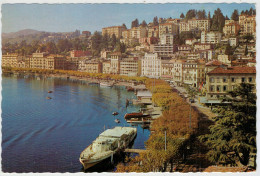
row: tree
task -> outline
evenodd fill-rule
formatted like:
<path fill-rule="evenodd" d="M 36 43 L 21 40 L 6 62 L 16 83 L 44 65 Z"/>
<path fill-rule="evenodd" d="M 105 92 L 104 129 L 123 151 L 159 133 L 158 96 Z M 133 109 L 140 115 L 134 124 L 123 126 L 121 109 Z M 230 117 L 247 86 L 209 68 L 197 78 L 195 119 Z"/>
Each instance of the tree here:
<path fill-rule="evenodd" d="M 227 164 L 238 165 L 242 165 L 246 166 L 249 161 L 249 154 L 252 152 L 256 152 L 256 95 L 253 91 L 254 87 L 252 84 L 244 83 L 240 83 L 234 90 L 229 92 L 229 96 L 225 99 L 231 103 L 227 105 L 219 107 L 214 111 L 219 115 L 214 118 L 215 124 L 209 127 L 211 133 L 199 137 L 201 141 L 205 143 L 211 150 L 208 152 L 209 160 L 218 164 L 222 163 Z"/>
<path fill-rule="evenodd" d="M 233 55 L 233 51 L 232 47 L 228 44 L 226 45 L 225 54 L 228 55 Z"/>
<path fill-rule="evenodd" d="M 124 22 L 122 25 L 126 30 L 127 28 L 125 24 Z"/>
<path fill-rule="evenodd" d="M 193 9 L 189 10 L 186 14 L 185 19 L 188 20 L 196 17 L 196 10 Z"/>
<path fill-rule="evenodd" d="M 244 55 L 247 56 L 248 54 L 248 48 L 246 44 Z"/>
<path fill-rule="evenodd" d="M 223 14 L 219 8 L 218 9 L 214 11 L 214 14 L 212 20 L 211 30 L 213 30 L 221 32 L 223 31 L 223 28 L 225 24 L 225 18 Z"/>
<path fill-rule="evenodd" d="M 239 21 L 239 14 L 237 9 L 235 9 L 231 16 L 231 19 L 235 21 Z"/>
<path fill-rule="evenodd" d="M 208 17 L 206 18 L 211 19 L 211 15 L 209 10 L 208 15 Z"/>
<path fill-rule="evenodd" d="M 182 18 L 182 19 L 186 17 L 183 15 L 185 14 L 181 13 L 180 18 Z"/>
<path fill-rule="evenodd" d="M 196 14 L 197 18 L 200 19 L 206 19 L 206 14 L 205 10 L 201 10 L 203 11 L 198 11 Z"/>
<path fill-rule="evenodd" d="M 136 20 L 132 21 L 131 28 L 136 27 L 140 26 L 139 25 L 139 23 L 138 19 L 134 19 Z"/>
<path fill-rule="evenodd" d="M 101 46 L 102 42 L 102 36 L 100 32 L 95 31 L 91 39 L 92 46 L 91 50 L 92 48 L 92 53 L 94 56 L 98 56 L 99 55 L 102 48 Z"/>
<path fill-rule="evenodd" d="M 228 16 L 226 14 L 225 19 L 226 20 L 230 20 Z"/>
<path fill-rule="evenodd" d="M 143 20 L 141 24 L 142 27 L 147 27 L 147 24 L 145 20 Z"/>
<path fill-rule="evenodd" d="M 156 26 L 160 25 L 159 24 L 157 15 L 156 17 L 154 17 L 153 21 L 153 25 Z"/>
<path fill-rule="evenodd" d="M 113 49 L 115 48 L 117 43 L 117 39 L 115 35 L 116 34 L 113 34 L 111 40 L 111 45 Z"/>

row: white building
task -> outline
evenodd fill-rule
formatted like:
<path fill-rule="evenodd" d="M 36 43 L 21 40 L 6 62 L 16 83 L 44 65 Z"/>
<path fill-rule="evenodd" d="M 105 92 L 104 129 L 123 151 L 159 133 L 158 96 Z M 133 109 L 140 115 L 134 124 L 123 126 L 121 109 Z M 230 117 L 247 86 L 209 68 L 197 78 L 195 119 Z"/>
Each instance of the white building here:
<path fill-rule="evenodd" d="M 173 34 L 162 34 L 160 37 L 160 43 L 163 45 L 167 45 L 165 44 L 169 45 L 172 45 L 173 44 L 174 36 Z"/>
<path fill-rule="evenodd" d="M 157 53 L 145 53 L 145 55 L 143 59 L 142 58 L 141 74 L 142 76 L 146 76 L 152 78 L 159 78 L 161 75 L 161 59 L 158 55 Z"/>
<path fill-rule="evenodd" d="M 214 43 L 212 44 L 220 43 L 221 41 L 221 33 L 219 32 L 208 32 L 205 31 L 201 32 L 201 43 Z"/>

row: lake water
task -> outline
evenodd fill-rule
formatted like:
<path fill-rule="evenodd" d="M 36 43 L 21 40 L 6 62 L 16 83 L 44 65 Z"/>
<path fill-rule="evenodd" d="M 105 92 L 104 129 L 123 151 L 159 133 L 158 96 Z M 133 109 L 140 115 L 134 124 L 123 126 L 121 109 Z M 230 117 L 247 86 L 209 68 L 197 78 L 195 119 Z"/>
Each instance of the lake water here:
<path fill-rule="evenodd" d="M 115 86 L 111 88 L 103 88 L 98 85 L 89 85 L 58 79 L 45 79 L 39 80 L 32 78 L 18 78 L 7 76 L 2 76 L 2 172 L 81 172 L 82 166 L 79 160 L 79 155 L 105 128 L 111 128 L 115 126 L 131 126 L 125 122 L 123 117 L 126 112 L 134 112 L 138 111 L 140 107 L 134 106 L 125 107 L 125 100 L 135 97 L 134 92 L 127 92 L 124 87 Z M 134 144 L 134 148 L 144 148 L 144 143 L 149 137 L 150 131 L 137 126 L 138 132 Z M 115 111 L 119 112 L 119 115 L 115 117 L 120 119 L 121 123 L 117 124 L 114 122 L 115 118 L 111 113 Z M 49 100 L 45 98 L 49 96 L 53 98 Z M 50 89 L 54 93 L 47 93 Z"/>

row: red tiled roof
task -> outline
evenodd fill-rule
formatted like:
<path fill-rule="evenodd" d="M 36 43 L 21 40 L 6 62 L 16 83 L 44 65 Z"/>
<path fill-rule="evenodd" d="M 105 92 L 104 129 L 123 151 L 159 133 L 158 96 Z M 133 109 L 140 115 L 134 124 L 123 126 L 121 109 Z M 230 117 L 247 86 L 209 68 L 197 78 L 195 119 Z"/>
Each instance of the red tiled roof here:
<path fill-rule="evenodd" d="M 214 66 L 227 65 L 225 64 L 224 64 L 221 62 L 217 60 L 213 60 L 213 61 L 208 62 L 207 61 L 206 66 Z"/>
<path fill-rule="evenodd" d="M 217 68 L 216 68 L 208 73 L 209 74 L 240 74 L 238 73 L 247 74 L 255 74 L 256 72 L 256 68 L 254 67 L 230 67 L 226 69 L 224 68 L 219 67 Z"/>

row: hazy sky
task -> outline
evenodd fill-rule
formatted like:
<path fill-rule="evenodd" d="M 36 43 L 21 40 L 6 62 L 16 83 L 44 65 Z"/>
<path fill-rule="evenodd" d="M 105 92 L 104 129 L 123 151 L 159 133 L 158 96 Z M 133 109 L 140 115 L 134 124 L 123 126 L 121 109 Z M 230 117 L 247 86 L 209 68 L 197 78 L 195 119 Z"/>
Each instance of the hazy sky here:
<path fill-rule="evenodd" d="M 185 14 L 190 9 L 205 10 L 207 14 L 209 10 L 212 16 L 217 8 L 220 8 L 223 14 L 230 17 L 234 9 L 238 9 L 240 13 L 243 10 L 248 10 L 252 7 L 255 8 L 255 4 L 245 4 L 247 3 L 240 4 L 236 3 L 228 4 L 214 4 L 210 3 L 206 4 L 177 4 L 171 3 L 173 4 L 61 4 L 63 5 L 55 4 L 2 4 L 2 32 L 15 32 L 24 29 L 32 29 L 51 32 L 65 32 L 74 31 L 77 29 L 81 30 L 79 31 L 88 30 L 92 32 L 96 31 L 101 31 L 103 27 L 126 24 L 128 28 L 131 26 L 131 22 L 137 17 L 140 23 L 144 20 L 148 23 L 152 21 L 155 16 L 166 18 L 170 17 L 174 18 L 178 18 L 182 12 Z"/>

